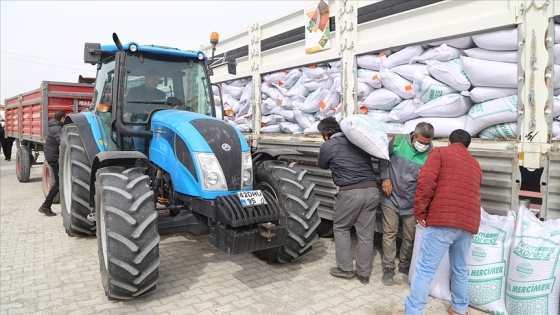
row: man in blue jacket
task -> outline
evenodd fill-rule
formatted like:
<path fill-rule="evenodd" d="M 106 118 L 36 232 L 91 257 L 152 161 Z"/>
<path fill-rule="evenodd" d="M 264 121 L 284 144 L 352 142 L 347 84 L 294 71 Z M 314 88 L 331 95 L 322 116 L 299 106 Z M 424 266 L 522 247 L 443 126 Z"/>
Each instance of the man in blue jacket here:
<path fill-rule="evenodd" d="M 373 250 L 373 241 L 375 228 L 376 210 L 379 203 L 379 192 L 377 188 L 370 155 L 360 148 L 350 142 L 342 132 L 339 124 L 334 117 L 329 117 L 322 120 L 317 127 L 325 142 L 321 147 L 318 158 L 318 167 L 331 170 L 334 184 L 338 186 L 339 192 L 336 196 L 336 202 L 334 207 L 333 222 L 335 244 L 336 266 L 330 269 L 331 275 L 344 278 L 351 278 L 355 277 L 363 284 L 367 284 L 372 270 Z M 353 274 L 353 260 L 350 230 L 355 225 L 358 241 L 356 248 L 356 270 Z"/>
<path fill-rule="evenodd" d="M 63 126 L 63 122 L 67 115 L 66 111 L 58 111 L 53 118 L 48 121 L 48 134 L 45 143 L 44 156 L 45 154 L 45 163 L 48 163 L 52 171 L 51 175 L 54 179 L 54 184 L 50 189 L 48 194 L 38 211 L 48 216 L 57 216 L 52 210 L 51 207 L 55 197 L 59 191 L 59 151 L 61 133 Z"/>
<path fill-rule="evenodd" d="M 382 211 L 383 229 L 383 270 L 382 283 L 387 286 L 393 285 L 394 270 L 396 266 L 395 261 L 397 249 L 396 239 L 399 228 L 399 222 L 402 221 L 403 238 L 399 255 L 399 272 L 408 274 L 410 266 L 414 241 L 416 220 L 414 218 L 414 203 L 418 177 L 420 171 L 433 147 L 431 142 L 434 135 L 434 128 L 430 123 L 422 122 L 415 127 L 414 132 L 408 135 L 397 135 L 389 142 L 389 150 L 390 160 L 380 160 L 379 169 L 383 192 L 380 199 Z"/>

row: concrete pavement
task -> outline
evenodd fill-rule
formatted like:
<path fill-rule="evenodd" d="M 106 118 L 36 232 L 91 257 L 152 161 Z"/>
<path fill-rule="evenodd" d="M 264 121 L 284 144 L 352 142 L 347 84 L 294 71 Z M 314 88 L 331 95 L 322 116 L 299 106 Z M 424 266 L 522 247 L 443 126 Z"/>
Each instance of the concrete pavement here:
<path fill-rule="evenodd" d="M 410 287 L 401 274 L 396 274 L 394 287 L 386 287 L 381 284 L 380 234 L 376 234 L 374 269 L 369 285 L 362 285 L 356 279 L 350 280 L 335 278 L 329 275 L 328 268 L 335 266 L 333 238 L 318 239 L 311 253 L 297 261 L 287 264 L 268 264 L 249 254 L 227 256 L 208 244 L 207 236 L 194 236 L 186 234 L 162 237 L 160 245 L 160 279 L 155 293 L 132 301 L 108 301 L 104 294 L 100 279 L 96 238 L 69 238 L 63 228 L 59 204 L 52 205 L 57 217 L 46 217 L 37 211 L 44 198 L 42 190 L 40 166 L 32 166 L 30 183 L 18 183 L 15 173 L 15 158 L 8 163 L 1 157 L 0 165 L 0 314 L 224 314 L 389 314 L 397 307 L 402 307 L 404 299 L 409 293 Z M 450 303 L 431 298 L 424 314 L 447 314 L 446 309 Z M 470 314 L 483 314 L 471 308 Z"/>

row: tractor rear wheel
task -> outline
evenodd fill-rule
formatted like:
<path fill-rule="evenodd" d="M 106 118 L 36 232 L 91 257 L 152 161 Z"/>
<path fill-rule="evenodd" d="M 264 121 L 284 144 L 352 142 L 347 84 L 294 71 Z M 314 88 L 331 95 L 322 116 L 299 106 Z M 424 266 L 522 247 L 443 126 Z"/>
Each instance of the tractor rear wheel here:
<path fill-rule="evenodd" d="M 77 128 L 74 124 L 64 126 L 61 134 L 60 155 L 60 194 L 63 222 L 66 232 L 70 236 L 86 236 L 95 235 L 95 223 L 87 218 L 92 212 L 92 207 L 89 206 L 89 192 L 91 167 Z"/>
<path fill-rule="evenodd" d="M 46 198 L 51 188 L 54 184 L 55 180 L 52 173 L 52 167 L 45 161 L 43 162 L 42 173 L 42 180 L 44 195 Z M 55 197 L 53 201 L 55 204 L 60 202 L 60 190 Z"/>
<path fill-rule="evenodd" d="M 106 294 L 109 299 L 116 299 L 120 300 L 131 299 L 155 291 L 159 275 L 159 245 L 160 237 L 158 233 L 157 222 L 158 215 L 154 204 L 154 194 L 149 185 L 149 177 L 145 175 L 143 169 L 138 167 L 128 168 L 116 166 L 101 168 L 96 174 L 95 197 L 98 249 L 102 283 Z"/>
<path fill-rule="evenodd" d="M 19 182 L 28 182 L 30 177 L 31 161 L 29 150 L 27 146 L 23 145 L 19 145 L 17 149 L 16 156 L 16 172 L 17 178 Z"/>
<path fill-rule="evenodd" d="M 313 244 L 318 238 L 316 230 L 321 221 L 317 211 L 319 203 L 313 192 L 315 184 L 311 183 L 307 177 L 307 171 L 303 170 L 295 163 L 288 163 L 282 161 L 270 160 L 257 163 L 256 168 L 256 182 L 255 189 L 268 191 L 277 199 L 285 214 L 285 221 L 281 224 L 286 226 L 288 234 L 284 246 L 254 252 L 257 256 L 270 262 L 289 262 L 297 259 L 311 250 Z"/>

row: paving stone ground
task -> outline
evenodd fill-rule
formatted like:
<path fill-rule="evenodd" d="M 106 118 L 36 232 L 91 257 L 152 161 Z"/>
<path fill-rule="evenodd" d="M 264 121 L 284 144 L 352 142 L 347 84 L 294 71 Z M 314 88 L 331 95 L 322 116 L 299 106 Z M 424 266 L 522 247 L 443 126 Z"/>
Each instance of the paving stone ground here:
<path fill-rule="evenodd" d="M 267 264 L 249 253 L 230 257 L 209 245 L 207 236 L 194 236 L 185 234 L 162 237 L 160 245 L 160 279 L 155 293 L 132 301 L 108 301 L 104 294 L 100 279 L 96 239 L 68 237 L 63 228 L 59 205 L 52 205 L 57 217 L 46 217 L 37 211 L 44 198 L 41 181 L 41 166 L 32 166 L 30 182 L 18 183 L 15 173 L 15 159 L 9 162 L 1 158 L 0 166 L 0 315 L 11 314 L 255 314 L 366 314 L 386 315 L 403 304 L 404 299 L 409 293 L 410 287 L 403 274 L 397 274 L 394 287 L 386 287 L 381 284 L 380 234 L 376 234 L 374 269 L 369 285 L 362 285 L 358 281 L 334 278 L 327 271 L 334 265 L 334 240 L 329 238 L 319 239 L 310 254 L 294 262 L 286 264 Z M 447 314 L 448 303 L 431 297 L 424 314 Z M 470 314 L 484 314 L 470 308 Z"/>

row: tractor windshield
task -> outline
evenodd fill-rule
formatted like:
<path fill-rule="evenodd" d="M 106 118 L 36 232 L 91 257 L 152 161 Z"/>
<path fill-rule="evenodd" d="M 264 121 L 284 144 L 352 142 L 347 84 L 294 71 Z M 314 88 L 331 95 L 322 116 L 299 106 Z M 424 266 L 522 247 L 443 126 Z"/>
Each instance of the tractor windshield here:
<path fill-rule="evenodd" d="M 123 114 L 123 123 L 146 123 L 152 110 L 162 108 L 167 109 L 171 108 L 195 112 L 205 115 L 213 116 L 207 76 L 204 62 L 194 58 L 177 57 L 166 55 L 155 55 L 147 53 L 134 52 L 128 52 L 126 62 L 126 75 L 124 85 L 125 90 Z"/>

